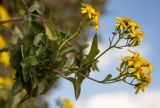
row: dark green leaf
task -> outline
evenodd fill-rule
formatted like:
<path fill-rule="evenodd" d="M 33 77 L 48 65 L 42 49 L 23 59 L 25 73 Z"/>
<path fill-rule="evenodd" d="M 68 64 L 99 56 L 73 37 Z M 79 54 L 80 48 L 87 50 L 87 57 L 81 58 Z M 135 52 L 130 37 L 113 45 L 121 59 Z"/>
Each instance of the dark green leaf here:
<path fill-rule="evenodd" d="M 27 62 L 23 61 L 21 62 L 22 70 L 23 79 L 26 83 L 29 79 L 30 75 L 30 69 L 31 65 Z"/>
<path fill-rule="evenodd" d="M 76 100 L 79 98 L 81 90 L 81 86 L 77 79 L 70 77 L 68 77 L 67 80 L 69 80 L 73 85 L 75 93 L 75 96 Z"/>
<path fill-rule="evenodd" d="M 30 71 L 31 65 L 34 66 L 39 64 L 39 63 L 36 57 L 34 56 L 30 56 L 25 58 L 24 58 L 21 63 L 22 69 L 22 73 L 24 81 L 27 82 L 30 76 Z"/>
<path fill-rule="evenodd" d="M 10 59 L 10 62 L 13 67 L 14 68 L 18 71 L 21 71 L 21 67 L 20 64 L 22 60 L 22 58 L 21 49 L 19 48 L 20 49 L 16 49 Z"/>
<path fill-rule="evenodd" d="M 86 64 L 92 61 L 93 59 L 94 61 L 94 58 L 98 55 L 100 51 L 99 52 L 98 45 L 97 35 L 96 33 L 93 39 L 90 51 L 85 60 L 86 61 L 81 64 Z"/>
<path fill-rule="evenodd" d="M 22 53 L 24 56 L 22 57 L 26 57 L 30 56 L 30 50 L 33 44 L 34 39 L 36 35 L 43 32 L 44 30 L 43 26 L 37 22 L 33 21 L 35 22 L 31 21 L 28 21 L 28 20 L 24 22 L 21 26 L 22 32 L 24 36 L 23 41 L 23 48 Z"/>

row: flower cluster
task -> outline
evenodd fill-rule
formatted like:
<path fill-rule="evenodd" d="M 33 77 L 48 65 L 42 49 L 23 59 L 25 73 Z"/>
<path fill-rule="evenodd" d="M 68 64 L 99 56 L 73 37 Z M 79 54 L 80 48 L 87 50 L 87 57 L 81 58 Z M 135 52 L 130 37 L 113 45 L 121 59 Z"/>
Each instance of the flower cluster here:
<path fill-rule="evenodd" d="M 117 17 L 116 19 L 117 21 L 115 25 L 117 30 L 122 32 L 123 33 L 127 34 L 127 39 L 131 39 L 129 40 L 133 42 L 131 43 L 133 47 L 134 46 L 139 45 L 142 40 L 143 34 L 143 33 L 140 29 L 140 25 L 136 23 L 131 19 L 129 18 Z"/>
<path fill-rule="evenodd" d="M 134 85 L 136 90 L 136 95 L 140 90 L 144 91 L 146 87 L 150 84 L 151 80 L 151 75 L 150 77 L 152 70 L 152 66 L 147 60 L 140 56 L 141 55 L 137 52 L 129 51 L 134 55 L 132 56 L 127 56 L 122 58 L 122 62 L 119 70 L 120 70 L 121 75 L 125 75 L 124 74 L 128 77 L 132 77 L 136 80 L 136 84 Z"/>
<path fill-rule="evenodd" d="M 10 65 L 9 61 L 10 57 L 8 52 L 4 52 L 0 53 L 0 63 L 4 64 L 5 66 L 9 66 Z M 0 36 L 0 49 L 5 47 L 6 43 L 6 42 L 2 36 Z"/>
<path fill-rule="evenodd" d="M 81 4 L 85 7 L 83 8 L 81 8 L 81 12 L 82 14 L 86 14 L 89 19 L 89 21 L 90 19 L 92 23 L 92 27 L 96 29 L 97 32 L 100 24 L 99 23 L 99 18 L 98 20 L 100 13 L 99 15 L 99 11 L 98 13 L 91 5 L 85 4 Z"/>

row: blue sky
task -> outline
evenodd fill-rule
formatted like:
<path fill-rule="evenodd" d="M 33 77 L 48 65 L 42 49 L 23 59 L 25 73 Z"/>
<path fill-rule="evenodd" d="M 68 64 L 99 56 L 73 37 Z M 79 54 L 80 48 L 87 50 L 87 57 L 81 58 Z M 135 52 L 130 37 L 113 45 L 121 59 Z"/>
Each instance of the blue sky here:
<path fill-rule="evenodd" d="M 106 6 L 108 13 L 102 16 L 101 16 L 100 20 L 101 24 L 99 32 L 99 36 L 101 37 L 103 41 L 101 41 L 102 47 L 107 47 L 108 39 L 114 29 L 115 20 L 117 16 L 122 17 L 128 17 L 133 19 L 133 20 L 141 25 L 141 30 L 144 31 L 144 36 L 143 41 L 139 47 L 138 50 L 141 54 L 153 64 L 154 68 L 154 70 L 152 76 L 152 82 L 148 89 L 149 90 L 156 90 L 160 91 L 160 68 L 159 70 L 160 64 L 159 58 L 160 52 L 160 44 L 159 46 L 160 38 L 159 33 L 160 29 L 159 24 L 160 26 L 160 12 L 159 14 L 160 6 L 160 0 L 110 0 Z M 88 80 L 87 80 L 83 83 L 82 87 L 82 91 L 80 97 L 78 101 L 81 101 L 99 93 L 112 93 L 121 91 L 134 94 L 134 89 L 130 86 L 123 83 L 120 83 L 108 85 L 98 84 Z M 59 97 L 67 97 L 73 101 L 75 102 L 74 95 L 74 91 L 71 83 L 62 79 L 62 80 L 58 89 L 50 92 L 48 97 L 49 103 L 54 105 L 54 100 Z M 108 55 L 106 54 L 102 61 L 103 65 L 100 72 L 96 73 L 92 73 L 92 77 L 99 79 L 103 79 L 107 73 L 108 72 L 113 73 L 111 72 L 115 73 L 115 67 L 118 66 L 118 61 L 113 59 L 109 60 L 108 58 L 104 58 Z M 111 57 L 113 53 L 109 53 L 108 56 Z M 106 66 L 105 68 L 105 64 L 106 62 Z M 119 53 L 122 54 L 124 53 Z"/>

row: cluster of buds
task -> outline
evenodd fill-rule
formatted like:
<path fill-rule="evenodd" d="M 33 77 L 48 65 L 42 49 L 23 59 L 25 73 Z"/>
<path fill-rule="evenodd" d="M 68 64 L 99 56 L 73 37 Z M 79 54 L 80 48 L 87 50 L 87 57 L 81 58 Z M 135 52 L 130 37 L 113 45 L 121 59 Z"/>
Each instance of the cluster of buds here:
<path fill-rule="evenodd" d="M 136 23 L 131 19 L 129 18 L 117 17 L 116 19 L 117 21 L 115 25 L 116 29 L 123 34 L 124 34 L 128 37 L 125 39 L 127 39 L 129 43 L 128 44 L 132 46 L 136 46 L 139 45 L 142 40 L 143 34 L 143 33 L 140 29 L 140 25 Z"/>
<path fill-rule="evenodd" d="M 150 84 L 151 80 L 152 65 L 145 59 L 143 57 L 142 58 L 138 52 L 129 51 L 134 55 L 132 56 L 128 56 L 122 57 L 122 63 L 120 64 L 120 68 L 117 69 L 120 71 L 120 76 L 123 76 L 120 78 L 123 78 L 125 80 L 130 77 L 130 78 L 134 78 L 133 79 L 130 84 L 134 85 L 134 86 L 136 90 L 135 94 L 136 93 L 137 94 L 140 90 L 144 91 L 146 87 Z M 136 83 L 134 84 L 131 83 Z"/>
<path fill-rule="evenodd" d="M 89 19 L 92 23 L 92 27 L 96 29 L 97 32 L 100 24 L 99 23 L 99 16 L 100 16 L 98 11 L 96 11 L 91 5 L 85 4 L 81 4 L 85 7 L 83 8 L 81 8 L 81 13 L 87 15 L 87 19 L 88 17 Z"/>

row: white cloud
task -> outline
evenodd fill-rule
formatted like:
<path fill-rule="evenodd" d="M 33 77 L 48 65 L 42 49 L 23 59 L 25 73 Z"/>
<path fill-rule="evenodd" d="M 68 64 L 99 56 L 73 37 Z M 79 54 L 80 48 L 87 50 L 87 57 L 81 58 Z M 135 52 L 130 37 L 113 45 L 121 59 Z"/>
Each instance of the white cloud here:
<path fill-rule="evenodd" d="M 132 95 L 128 93 L 108 93 L 110 94 L 105 93 L 97 95 L 94 96 L 80 103 L 77 103 L 76 108 L 160 108 L 160 102 L 159 104 L 160 96 L 160 91 L 147 91 L 149 92 L 142 93 L 139 95 Z"/>

